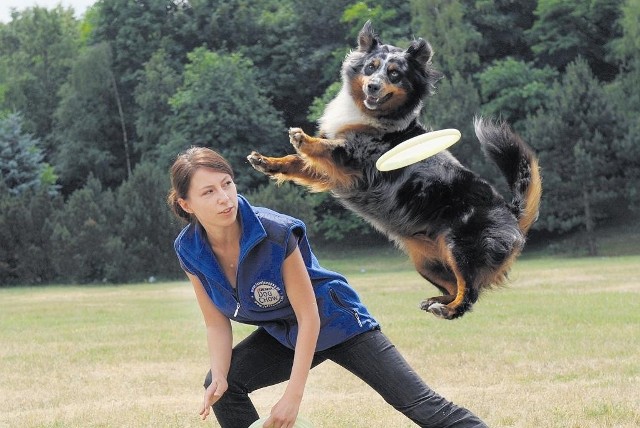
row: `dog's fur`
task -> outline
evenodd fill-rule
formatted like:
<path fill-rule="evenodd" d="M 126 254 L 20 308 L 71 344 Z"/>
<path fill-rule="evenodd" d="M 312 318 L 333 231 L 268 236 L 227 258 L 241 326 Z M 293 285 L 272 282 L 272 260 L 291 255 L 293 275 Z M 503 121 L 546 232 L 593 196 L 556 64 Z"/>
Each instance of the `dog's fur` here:
<path fill-rule="evenodd" d="M 357 49 L 346 56 L 342 69 L 343 86 L 338 95 L 328 105 L 319 123 L 319 137 L 310 137 L 298 128 L 290 129 L 290 140 L 298 153 L 279 158 L 267 157 L 254 152 L 247 157 L 254 168 L 281 182 L 291 180 L 316 192 L 329 191 L 345 206 L 359 215 L 385 234 L 408 254 L 420 274 L 444 294 L 422 301 L 421 308 L 443 318 L 450 319 L 462 316 L 477 300 L 481 291 L 503 282 L 510 266 L 523 248 L 526 233 L 537 218 L 541 194 L 541 179 L 535 154 L 507 125 L 476 119 L 475 130 L 485 154 L 497 164 L 507 179 L 513 198 L 509 203 L 485 181 L 463 166 L 447 151 L 400 169 L 384 172 L 376 169 L 375 162 L 385 152 L 407 139 L 428 132 L 418 121 L 423 98 L 432 92 L 440 74 L 431 67 L 432 48 L 425 40 L 418 39 L 406 50 L 382 43 L 367 22 L 359 34 Z"/>

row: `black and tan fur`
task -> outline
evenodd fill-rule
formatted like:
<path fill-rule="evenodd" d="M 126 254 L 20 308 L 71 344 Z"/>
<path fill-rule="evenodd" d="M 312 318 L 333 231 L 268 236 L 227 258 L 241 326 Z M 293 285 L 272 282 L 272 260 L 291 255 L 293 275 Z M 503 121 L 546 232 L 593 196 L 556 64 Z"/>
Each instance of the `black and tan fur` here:
<path fill-rule="evenodd" d="M 279 181 L 293 181 L 317 192 L 330 191 L 344 206 L 358 214 L 387 236 L 408 254 L 418 272 L 441 291 L 443 295 L 426 299 L 420 307 L 442 318 L 451 319 L 462 316 L 477 300 L 481 291 L 503 282 L 509 268 L 523 248 L 526 233 L 537 218 L 541 192 L 541 182 L 536 155 L 506 124 L 496 124 L 480 119 L 475 120 L 476 133 L 486 155 L 497 164 L 507 179 L 513 197 L 509 203 L 484 180 L 463 166 L 447 151 L 397 170 L 382 172 L 376 169 L 375 162 L 382 154 L 403 141 L 428 131 L 418 121 L 423 99 L 432 92 L 440 74 L 431 67 L 432 48 L 425 40 L 417 39 L 405 50 L 381 42 L 367 22 L 359 34 L 358 48 L 346 57 L 342 70 L 343 86 L 336 98 L 329 103 L 319 123 L 319 136 L 313 137 L 296 128 L 290 130 L 290 140 L 298 153 L 279 158 L 267 157 L 254 152 L 247 157 L 254 168 Z"/>

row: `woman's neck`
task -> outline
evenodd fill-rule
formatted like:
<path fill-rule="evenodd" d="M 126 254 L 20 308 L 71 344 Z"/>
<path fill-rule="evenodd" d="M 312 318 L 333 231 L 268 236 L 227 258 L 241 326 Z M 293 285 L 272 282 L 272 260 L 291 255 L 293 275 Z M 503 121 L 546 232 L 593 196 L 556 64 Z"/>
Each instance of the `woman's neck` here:
<path fill-rule="evenodd" d="M 208 241 L 212 248 L 223 250 L 231 246 L 238 246 L 241 236 L 241 229 L 239 220 L 236 220 L 232 225 L 228 226 L 220 227 L 209 226 L 203 225 Z"/>

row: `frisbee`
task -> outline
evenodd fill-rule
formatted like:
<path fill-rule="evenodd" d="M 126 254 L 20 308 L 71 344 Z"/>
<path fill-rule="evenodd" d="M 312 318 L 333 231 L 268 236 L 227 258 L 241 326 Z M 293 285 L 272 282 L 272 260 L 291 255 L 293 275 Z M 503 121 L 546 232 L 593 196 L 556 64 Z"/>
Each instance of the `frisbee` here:
<path fill-rule="evenodd" d="M 376 162 L 376 168 L 381 171 L 389 171 L 407 166 L 425 159 L 441 151 L 446 149 L 457 142 L 461 137 L 460 131 L 456 129 L 443 129 L 416 136 L 405 141 L 384 153 Z"/>
<path fill-rule="evenodd" d="M 307 420 L 299 416 L 298 416 L 293 426 L 293 428 L 313 428 L 313 425 Z M 251 424 L 248 428 L 262 428 L 264 423 L 265 423 L 268 418 L 266 417 L 258 420 Z"/>

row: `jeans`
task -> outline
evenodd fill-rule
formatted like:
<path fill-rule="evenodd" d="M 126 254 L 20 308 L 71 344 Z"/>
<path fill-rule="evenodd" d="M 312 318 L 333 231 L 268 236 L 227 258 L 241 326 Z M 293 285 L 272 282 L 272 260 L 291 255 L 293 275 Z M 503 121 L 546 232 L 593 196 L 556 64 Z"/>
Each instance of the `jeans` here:
<path fill-rule="evenodd" d="M 413 370 L 395 347 L 381 331 L 377 329 L 359 335 L 331 348 L 316 353 L 312 363 L 312 368 L 328 359 L 333 361 L 357 376 L 373 388 L 392 406 L 421 427 L 455 428 L 488 427 L 479 418 L 466 409 L 455 405 L 431 390 Z M 295 352 L 281 344 L 262 329 L 258 329 L 233 348 L 230 369 L 227 377 L 228 389 L 212 407 L 218 421 L 223 428 L 246 428 L 260 418 L 248 395 L 258 389 L 288 380 Z M 211 371 L 205 380 L 205 389 L 211 382 Z"/>

